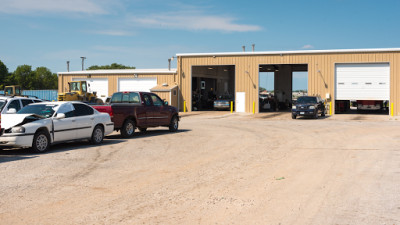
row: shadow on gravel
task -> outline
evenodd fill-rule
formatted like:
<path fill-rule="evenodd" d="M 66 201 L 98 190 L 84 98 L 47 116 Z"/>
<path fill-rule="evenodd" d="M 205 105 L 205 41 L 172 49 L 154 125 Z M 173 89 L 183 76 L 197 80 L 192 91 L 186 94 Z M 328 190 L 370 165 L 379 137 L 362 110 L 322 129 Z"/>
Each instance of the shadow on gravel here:
<path fill-rule="evenodd" d="M 119 140 L 134 139 L 151 137 L 163 135 L 172 135 L 180 133 L 190 132 L 192 130 L 188 129 L 179 129 L 179 130 L 175 132 L 171 132 L 168 130 L 148 130 L 145 132 L 139 132 L 136 130 L 133 137 L 129 138 L 123 138 L 119 133 L 117 134 L 107 135 L 109 136 L 105 137 L 106 139 Z"/>
<path fill-rule="evenodd" d="M 70 142 L 52 145 L 48 151 L 44 153 L 33 153 L 30 148 L 0 148 L 0 163 L 8 162 L 12 161 L 21 160 L 39 157 L 42 155 L 74 150 L 80 150 L 84 151 L 89 147 L 94 147 L 111 145 L 120 143 L 125 141 L 123 140 L 107 140 L 107 136 L 101 145 L 93 145 L 86 141 L 82 141 Z"/>

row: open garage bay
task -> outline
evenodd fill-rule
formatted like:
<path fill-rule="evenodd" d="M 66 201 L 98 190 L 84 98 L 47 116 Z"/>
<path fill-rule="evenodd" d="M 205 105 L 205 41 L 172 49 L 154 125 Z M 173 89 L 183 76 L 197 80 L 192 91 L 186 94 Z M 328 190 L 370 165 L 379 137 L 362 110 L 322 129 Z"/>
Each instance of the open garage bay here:
<path fill-rule="evenodd" d="M 399 122 L 386 116 L 342 115 L 317 120 L 305 119 L 292 120 L 289 113 L 276 113 L 252 115 L 228 114 L 224 112 L 196 113 L 185 114 L 181 121 L 179 133 L 170 133 L 165 129 L 152 129 L 131 139 L 121 139 L 118 134 L 110 135 L 101 146 L 92 146 L 85 142 L 54 146 L 49 153 L 40 155 L 31 154 L 26 150 L 0 150 L 0 224 L 400 224 L 400 131 Z"/>

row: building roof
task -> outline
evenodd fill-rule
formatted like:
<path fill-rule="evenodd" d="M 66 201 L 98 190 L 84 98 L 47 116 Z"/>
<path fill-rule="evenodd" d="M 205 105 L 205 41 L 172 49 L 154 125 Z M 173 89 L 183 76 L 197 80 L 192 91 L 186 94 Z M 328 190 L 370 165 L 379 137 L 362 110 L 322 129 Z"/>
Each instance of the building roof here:
<path fill-rule="evenodd" d="M 158 85 L 150 89 L 150 91 L 155 92 L 153 91 L 158 92 L 156 91 L 161 92 L 165 92 L 170 91 L 175 88 L 178 87 L 177 85 L 173 84 L 174 85 L 163 84 L 162 85 Z"/>
<path fill-rule="evenodd" d="M 97 74 L 176 74 L 177 70 L 178 69 L 170 69 L 172 70 L 164 69 L 111 69 L 109 70 L 92 70 L 78 71 L 62 72 L 58 72 L 58 74 L 69 75 L 80 75 L 82 74 L 87 75 L 92 74 L 90 75 Z"/>
<path fill-rule="evenodd" d="M 382 52 L 400 52 L 400 48 L 378 48 L 374 49 L 347 49 L 325 50 L 306 50 L 284 51 L 262 51 L 256 52 L 258 51 L 252 52 L 230 52 L 208 53 L 184 53 L 176 54 L 176 56 L 186 57 L 201 56 L 241 56 L 264 55 L 278 55 L 301 54 L 309 54 L 340 53 L 359 53 Z"/>

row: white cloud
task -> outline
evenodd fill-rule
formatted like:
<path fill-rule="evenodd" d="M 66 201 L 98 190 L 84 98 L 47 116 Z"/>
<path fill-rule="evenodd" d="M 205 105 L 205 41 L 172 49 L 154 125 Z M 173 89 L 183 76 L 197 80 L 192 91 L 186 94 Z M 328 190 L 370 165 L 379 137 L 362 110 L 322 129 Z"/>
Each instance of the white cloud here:
<path fill-rule="evenodd" d="M 0 0 L 0 12 L 4 13 L 13 14 L 24 14 L 41 13 L 45 12 L 50 13 L 69 13 L 92 14 L 107 14 L 107 10 L 92 0 Z"/>
<path fill-rule="evenodd" d="M 313 49 L 314 47 L 315 46 L 311 45 L 307 44 L 309 45 L 305 45 L 301 48 L 304 49 Z"/>
<path fill-rule="evenodd" d="M 235 23 L 236 18 L 229 17 L 210 15 L 206 15 L 202 13 L 197 11 L 191 12 L 183 12 L 165 13 L 148 15 L 133 17 L 132 16 L 131 21 L 137 25 L 143 26 L 149 28 L 163 28 L 170 29 L 193 30 L 213 30 L 229 32 L 237 32 L 258 31 L 262 29 L 260 26 L 254 25 L 241 24 Z"/>

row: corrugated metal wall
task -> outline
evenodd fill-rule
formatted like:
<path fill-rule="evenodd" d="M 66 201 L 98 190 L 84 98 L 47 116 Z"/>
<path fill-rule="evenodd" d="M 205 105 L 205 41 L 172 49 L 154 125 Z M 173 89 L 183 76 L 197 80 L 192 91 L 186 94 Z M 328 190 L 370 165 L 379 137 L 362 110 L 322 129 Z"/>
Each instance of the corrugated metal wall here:
<path fill-rule="evenodd" d="M 252 112 L 253 100 L 256 105 L 255 109 L 258 113 L 258 94 L 259 64 L 308 64 L 308 91 L 310 95 L 320 94 L 324 99 L 328 92 L 333 100 L 335 97 L 335 63 L 372 63 L 381 62 L 390 63 L 390 78 L 391 82 L 390 91 L 390 99 L 394 106 L 394 115 L 400 115 L 400 98 L 399 94 L 400 80 L 400 52 L 393 52 L 389 53 L 379 52 L 376 53 L 340 53 L 310 54 L 266 55 L 228 56 L 218 56 L 214 57 L 210 56 L 178 56 L 178 82 L 180 86 L 181 94 L 180 102 L 186 101 L 187 111 L 191 110 L 191 70 L 192 66 L 220 65 L 235 65 L 235 79 L 236 85 L 235 92 L 246 92 L 246 112 Z M 180 104 L 180 109 L 183 110 L 183 104 Z"/>
<path fill-rule="evenodd" d="M 57 101 L 58 91 L 56 90 L 23 90 L 22 94 L 25 95 L 35 96 L 41 99 L 51 101 Z M 0 91 L 0 94 L 4 94 L 4 91 Z"/>
<path fill-rule="evenodd" d="M 134 79 L 134 75 L 132 74 L 107 74 L 103 75 L 91 75 L 91 78 L 107 78 L 108 80 L 108 94 L 110 97 L 113 93 L 118 91 L 118 78 L 130 78 Z M 157 84 L 160 84 L 167 83 L 170 85 L 177 83 L 176 80 L 176 74 L 138 74 L 138 78 L 145 78 L 156 77 L 157 79 Z M 59 89 L 57 90 L 60 92 L 68 92 L 68 82 L 71 82 L 73 78 L 83 78 L 87 79 L 88 78 L 86 74 L 85 75 L 81 75 L 59 74 L 58 85 Z"/>

